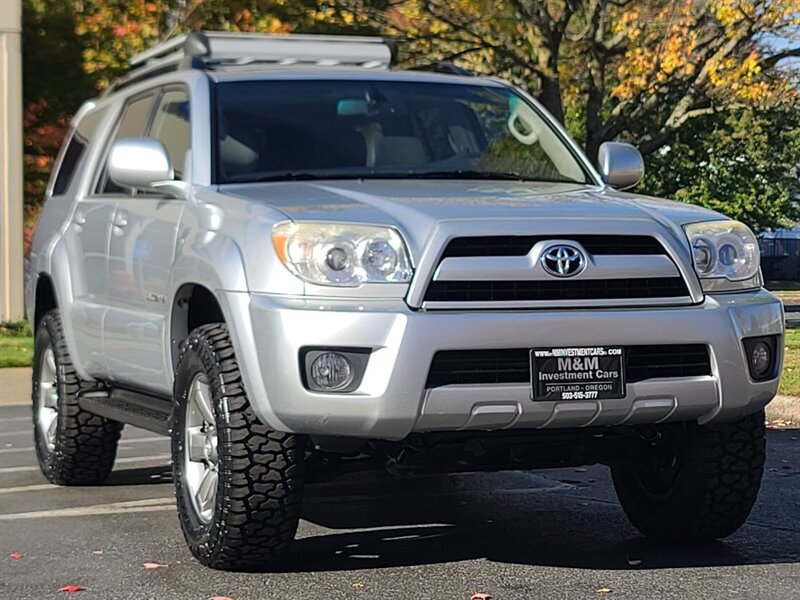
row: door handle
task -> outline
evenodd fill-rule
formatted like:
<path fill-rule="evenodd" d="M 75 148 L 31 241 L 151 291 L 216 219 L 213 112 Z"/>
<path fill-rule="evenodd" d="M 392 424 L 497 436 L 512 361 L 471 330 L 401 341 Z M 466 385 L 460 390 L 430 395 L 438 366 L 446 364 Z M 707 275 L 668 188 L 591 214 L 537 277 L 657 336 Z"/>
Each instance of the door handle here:
<path fill-rule="evenodd" d="M 128 214 L 124 211 L 117 211 L 114 217 L 113 222 L 114 226 L 122 228 L 128 225 Z"/>
<path fill-rule="evenodd" d="M 80 226 L 85 225 L 86 221 L 86 217 L 85 216 L 82 212 L 79 211 L 75 213 L 74 220 L 75 224 Z"/>

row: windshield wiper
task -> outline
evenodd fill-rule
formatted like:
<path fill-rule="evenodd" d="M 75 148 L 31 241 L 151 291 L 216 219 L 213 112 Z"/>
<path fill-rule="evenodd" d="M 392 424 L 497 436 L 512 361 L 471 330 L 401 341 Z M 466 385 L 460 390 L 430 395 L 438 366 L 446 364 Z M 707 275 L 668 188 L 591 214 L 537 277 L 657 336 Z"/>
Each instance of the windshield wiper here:
<path fill-rule="evenodd" d="M 569 182 L 566 180 L 531 177 L 512 172 L 492 171 L 464 170 L 449 170 L 447 171 L 432 171 L 408 172 L 402 177 L 424 179 L 457 179 L 502 180 L 532 182 L 565 183 Z"/>
<path fill-rule="evenodd" d="M 493 180 L 506 180 L 523 181 L 526 179 L 519 174 L 510 172 L 487 171 L 469 170 L 448 170 L 444 171 L 411 171 L 403 175 L 405 177 L 423 179 L 470 179 Z"/>
<path fill-rule="evenodd" d="M 249 183 L 279 181 L 295 181 L 314 180 L 337 179 L 358 179 L 363 178 L 363 174 L 317 173 L 298 171 L 296 172 L 283 172 L 260 175 L 244 175 L 231 177 L 228 183 Z"/>

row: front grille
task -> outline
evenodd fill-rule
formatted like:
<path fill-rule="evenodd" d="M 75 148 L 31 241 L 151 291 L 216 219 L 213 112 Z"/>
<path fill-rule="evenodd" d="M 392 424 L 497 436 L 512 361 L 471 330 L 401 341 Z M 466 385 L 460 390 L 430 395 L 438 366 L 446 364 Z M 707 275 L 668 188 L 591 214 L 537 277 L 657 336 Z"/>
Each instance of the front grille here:
<path fill-rule="evenodd" d="M 424 295 L 423 303 L 528 302 L 611 301 L 626 299 L 645 300 L 687 298 L 691 295 L 686 283 L 677 273 L 673 276 L 648 277 L 646 270 L 626 277 L 591 278 L 588 268 L 585 276 L 575 279 L 495 280 L 467 279 L 430 281 Z M 629 257 L 629 267 L 635 268 L 639 256 L 669 256 L 664 246 L 654 237 L 643 235 L 573 235 L 552 233 L 553 235 L 464 237 L 451 240 L 446 246 L 439 263 L 448 259 L 481 257 L 497 258 L 499 264 L 507 257 L 526 256 L 537 243 L 560 239 L 579 243 L 591 257 L 608 256 Z"/>
<path fill-rule="evenodd" d="M 689 292 L 683 280 L 679 277 L 673 278 L 652 278 L 589 280 L 515 281 L 434 281 L 430 283 L 425 296 L 425 302 L 472 302 L 585 300 L 609 300 L 629 298 L 649 299 L 654 298 L 670 298 L 688 296 Z"/>
<path fill-rule="evenodd" d="M 497 236 L 456 238 L 450 241 L 441 258 L 491 256 L 525 256 L 536 243 L 556 239 L 566 239 L 580 243 L 591 255 L 662 255 L 667 254 L 660 242 L 654 238 L 647 236 L 585 235 L 572 236 L 567 235 L 552 235 L 548 236 Z"/>
<path fill-rule="evenodd" d="M 526 348 L 516 349 L 442 351 L 436 353 L 429 372 L 426 387 L 431 388 L 454 384 L 484 384 L 529 383 L 531 379 L 530 368 L 530 350 Z M 669 378 L 711 375 L 711 364 L 708 348 L 701 344 L 678 344 L 674 345 L 641 345 L 625 347 L 625 382 L 630 383 L 655 378 Z"/>

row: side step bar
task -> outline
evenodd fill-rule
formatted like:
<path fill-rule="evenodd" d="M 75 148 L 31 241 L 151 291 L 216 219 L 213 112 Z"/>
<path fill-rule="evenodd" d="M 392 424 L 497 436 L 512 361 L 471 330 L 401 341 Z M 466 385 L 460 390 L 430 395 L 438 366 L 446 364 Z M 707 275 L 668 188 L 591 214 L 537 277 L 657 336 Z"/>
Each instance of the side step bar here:
<path fill-rule="evenodd" d="M 141 392 L 119 388 L 114 388 L 109 392 L 86 392 L 79 397 L 79 405 L 83 409 L 101 416 L 148 430 L 163 435 L 169 435 L 172 405 L 171 400 Z"/>

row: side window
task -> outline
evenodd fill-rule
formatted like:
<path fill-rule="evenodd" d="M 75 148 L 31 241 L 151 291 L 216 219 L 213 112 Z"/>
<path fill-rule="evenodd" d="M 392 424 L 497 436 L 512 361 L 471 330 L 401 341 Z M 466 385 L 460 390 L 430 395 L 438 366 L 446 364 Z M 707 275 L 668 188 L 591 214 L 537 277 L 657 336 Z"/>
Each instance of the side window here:
<path fill-rule="evenodd" d="M 108 150 L 119 139 L 130 137 L 144 137 L 149 119 L 154 93 L 150 93 L 146 95 L 137 97 L 129 101 L 124 108 L 116 133 L 110 143 Z M 107 194 L 125 193 L 123 189 L 110 180 L 104 167 L 96 189 L 96 193 Z"/>
<path fill-rule="evenodd" d="M 58 196 L 66 193 L 79 168 L 89 146 L 97 132 L 97 128 L 105 113 L 106 109 L 102 108 L 90 112 L 83 116 L 71 133 L 56 172 L 51 192 L 52 196 Z"/>
<path fill-rule="evenodd" d="M 167 151 L 177 179 L 183 179 L 185 167 L 186 154 L 190 147 L 190 104 L 187 92 L 181 89 L 168 89 L 162 94 L 154 115 L 149 137 L 157 139 L 162 143 Z"/>

